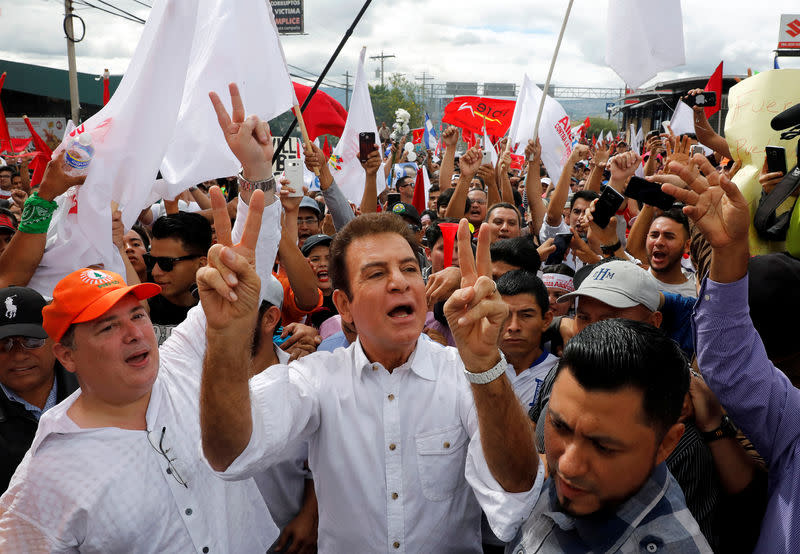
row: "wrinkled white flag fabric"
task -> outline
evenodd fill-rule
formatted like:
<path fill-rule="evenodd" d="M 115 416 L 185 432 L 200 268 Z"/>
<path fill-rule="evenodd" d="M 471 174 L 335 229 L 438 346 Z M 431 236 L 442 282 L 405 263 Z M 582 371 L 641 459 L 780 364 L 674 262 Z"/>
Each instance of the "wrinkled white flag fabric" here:
<path fill-rule="evenodd" d="M 262 0 L 156 0 L 124 77 L 109 103 L 74 132 L 92 134 L 95 153 L 85 182 L 75 194 L 62 195 L 49 232 L 42 262 L 28 285 L 49 297 L 56 283 L 66 274 L 81 266 L 98 265 L 124 275 L 124 265 L 111 239 L 111 201 L 118 203 L 125 228 L 129 228 L 147 205 L 159 197 L 172 198 L 190 186 L 205 180 L 235 174 L 239 166 L 226 144 L 207 93 L 215 90 L 230 108 L 227 84 L 237 82 L 248 112 L 269 120 L 291 107 L 295 100 L 270 7 Z M 159 167 L 165 179 L 156 183 Z"/>
<path fill-rule="evenodd" d="M 549 176 L 553 182 L 557 182 L 563 167 L 572 150 L 571 129 L 570 120 L 562 106 L 550 96 L 545 96 L 545 103 L 540 122 L 538 135 L 542 149 L 542 160 Z M 540 102 L 542 98 L 542 90 L 537 86 L 525 75 L 512 118 L 509 134 L 509 139 L 512 145 L 517 144 L 515 154 L 523 155 L 529 140 L 533 138 L 536 119 Z"/>
<path fill-rule="evenodd" d="M 359 132 L 373 132 L 375 136 L 375 146 L 379 149 L 377 127 L 372 107 L 364 65 L 366 48 L 362 48 L 356 73 L 350 105 L 350 109 L 341 138 L 333 152 L 336 166 L 332 163 L 331 172 L 337 184 L 350 202 L 360 204 L 365 186 L 366 174 L 359 161 Z M 377 193 L 380 194 L 386 186 L 382 168 L 378 170 Z"/>
<path fill-rule="evenodd" d="M 636 89 L 655 76 L 659 71 L 685 64 L 685 54 L 682 16 L 680 0 L 608 0 L 608 20 L 606 42 L 606 62 L 622 79 L 630 87 Z"/>

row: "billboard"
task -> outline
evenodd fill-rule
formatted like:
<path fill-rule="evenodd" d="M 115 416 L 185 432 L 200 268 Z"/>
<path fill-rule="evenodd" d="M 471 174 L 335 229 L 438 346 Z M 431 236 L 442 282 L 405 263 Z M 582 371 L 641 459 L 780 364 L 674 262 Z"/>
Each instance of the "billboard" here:
<path fill-rule="evenodd" d="M 276 25 L 279 34 L 304 34 L 304 15 L 303 0 L 271 0 L 271 5 L 274 15 Z"/>
<path fill-rule="evenodd" d="M 63 138 L 66 125 L 66 121 L 64 118 L 50 117 L 30 117 L 29 119 L 36 132 L 47 144 L 51 149 L 55 149 L 61 142 Z M 9 133 L 12 138 L 30 138 L 31 134 L 26 125 L 23 118 L 9 117 L 7 120 L 9 129 Z"/>
<path fill-rule="evenodd" d="M 778 49 L 800 49 L 800 14 L 781 14 L 778 44 Z"/>

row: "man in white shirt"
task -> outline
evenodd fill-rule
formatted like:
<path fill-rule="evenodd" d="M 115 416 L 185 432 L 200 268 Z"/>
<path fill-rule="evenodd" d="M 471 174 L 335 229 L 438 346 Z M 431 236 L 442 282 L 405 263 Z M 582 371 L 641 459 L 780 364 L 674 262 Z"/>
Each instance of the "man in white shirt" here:
<path fill-rule="evenodd" d="M 680 209 L 671 209 L 664 212 L 652 221 L 645 243 L 650 273 L 656 280 L 659 290 L 691 297 L 697 297 L 696 280 L 695 275 L 691 272 L 687 278 L 682 269 L 682 263 L 683 255 L 689 251 L 690 237 L 690 232 L 687 218 Z"/>
<path fill-rule="evenodd" d="M 195 306 L 159 350 L 152 325 L 140 301 L 159 293 L 158 285 L 147 283 L 128 287 L 116 273 L 84 268 L 67 275 L 55 288 L 53 303 L 43 310 L 43 326 L 55 343 L 54 352 L 66 370 L 77 374 L 81 389 L 43 415 L 34 442 L 0 501 L 0 552 L 86 551 L 91 552 L 265 552 L 279 535 L 253 480 L 227 484 L 214 477 L 199 457 L 200 426 L 197 415 L 202 361 L 205 350 L 205 317 L 201 308 Z M 235 155 L 243 164 L 243 179 L 258 182 L 271 176 L 272 145 L 266 124 L 253 117 L 245 121 L 240 97 L 233 86 L 231 93 L 237 117 L 235 134 L 226 137 Z M 272 206 L 263 210 L 263 194 L 246 192 L 238 204 L 251 203 L 247 221 L 239 217 L 233 236 L 242 238 L 240 244 L 229 250 L 274 258 L 278 237 L 268 235 L 276 231 L 280 205 L 271 197 Z M 212 190 L 219 243 L 232 245 L 230 224 L 221 191 Z M 258 235 L 262 210 L 273 224 L 265 226 L 259 241 Z"/>
<path fill-rule="evenodd" d="M 310 355 L 287 366 L 275 366 L 248 381 L 249 358 L 240 346 L 248 343 L 258 286 L 246 262 L 215 245 L 209 253 L 209 265 L 198 274 L 202 304 L 207 309 L 209 330 L 201 399 L 201 423 L 206 460 L 225 479 L 244 479 L 277 461 L 292 443 L 309 440 L 309 459 L 319 503 L 319 552 L 481 552 L 480 507 L 484 509 L 498 537 L 508 541 L 531 510 L 543 478 L 533 446 L 530 424 L 505 375 L 506 365 L 496 346 L 508 310 L 490 278 L 489 232 L 480 233 L 477 272 L 474 260 L 462 263 L 463 287 L 449 298 L 444 310 L 460 349 L 446 348 L 420 338 L 426 312 L 424 285 L 414 251 L 414 239 L 404 222 L 392 214 L 370 214 L 356 218 L 338 233 L 331 247 L 334 299 L 343 320 L 356 326 L 359 339 L 349 347 Z M 462 250 L 469 252 L 470 235 L 464 219 L 458 232 Z M 205 297 L 212 290 L 215 294 L 208 303 Z"/>
<path fill-rule="evenodd" d="M 546 330 L 552 320 L 553 314 L 549 306 L 548 292 L 543 283 L 536 275 L 524 270 L 515 270 L 503 274 L 497 281 L 498 290 L 509 308 L 509 318 L 504 326 L 499 345 L 508 362 L 507 375 L 518 398 L 526 410 L 534 403 L 546 375 L 559 362 L 557 357 L 542 349 L 541 344 L 542 332 Z"/>

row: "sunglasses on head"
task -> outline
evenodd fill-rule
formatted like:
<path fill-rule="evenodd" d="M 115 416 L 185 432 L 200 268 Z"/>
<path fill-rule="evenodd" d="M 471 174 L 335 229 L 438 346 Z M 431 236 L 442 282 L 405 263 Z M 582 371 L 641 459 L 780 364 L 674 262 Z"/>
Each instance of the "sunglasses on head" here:
<path fill-rule="evenodd" d="M 18 336 L 16 337 L 7 337 L 3 339 L 0 339 L 0 349 L 4 352 L 10 352 L 12 349 L 15 342 L 25 349 L 30 350 L 41 348 L 45 343 L 46 339 L 31 337 L 26 337 Z"/>
<path fill-rule="evenodd" d="M 195 259 L 202 256 L 199 254 L 194 254 L 178 257 L 154 256 L 146 252 L 143 256 L 144 262 L 148 270 L 152 270 L 157 263 L 161 269 L 166 272 L 173 271 L 175 263 L 186 260 Z"/>

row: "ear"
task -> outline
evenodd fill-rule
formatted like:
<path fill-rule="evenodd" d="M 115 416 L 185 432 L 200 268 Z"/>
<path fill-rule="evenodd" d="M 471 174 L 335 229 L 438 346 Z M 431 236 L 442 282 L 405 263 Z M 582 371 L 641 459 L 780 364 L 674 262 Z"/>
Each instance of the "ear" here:
<path fill-rule="evenodd" d="M 271 306 L 263 313 L 261 324 L 261 333 L 270 343 L 276 327 L 281 319 L 281 310 L 275 306 Z"/>
<path fill-rule="evenodd" d="M 200 256 L 202 257 L 198 258 L 199 263 L 199 267 L 205 267 L 207 264 L 207 256 Z"/>
<path fill-rule="evenodd" d="M 73 350 L 60 343 L 55 343 L 53 346 L 53 353 L 57 359 L 65 369 L 71 373 L 75 373 L 76 369 L 75 366 L 76 366 L 73 353 Z"/>
<path fill-rule="evenodd" d="M 353 325 L 353 318 L 350 309 L 350 300 L 345 292 L 340 289 L 335 289 L 332 296 L 332 300 L 343 320 Z"/>
<path fill-rule="evenodd" d="M 428 261 L 431 261 L 431 250 L 429 247 L 425 246 L 424 249 L 425 255 Z"/>
<path fill-rule="evenodd" d="M 649 323 L 655 327 L 660 328 L 663 319 L 663 315 L 659 310 L 652 312 Z"/>
<path fill-rule="evenodd" d="M 664 436 L 656 452 L 656 464 L 659 464 L 665 460 L 672 452 L 677 445 L 684 432 L 685 428 L 684 423 L 677 423 L 671 426 Z"/>
<path fill-rule="evenodd" d="M 554 315 L 554 311 L 552 308 L 547 310 L 548 311 L 543 314 L 543 324 L 542 329 L 543 331 L 547 329 L 550 325 L 552 322 Z"/>

